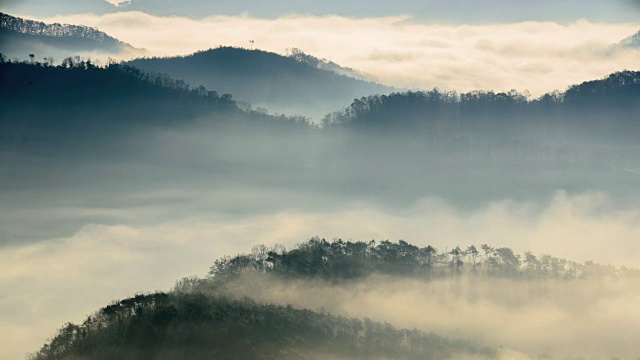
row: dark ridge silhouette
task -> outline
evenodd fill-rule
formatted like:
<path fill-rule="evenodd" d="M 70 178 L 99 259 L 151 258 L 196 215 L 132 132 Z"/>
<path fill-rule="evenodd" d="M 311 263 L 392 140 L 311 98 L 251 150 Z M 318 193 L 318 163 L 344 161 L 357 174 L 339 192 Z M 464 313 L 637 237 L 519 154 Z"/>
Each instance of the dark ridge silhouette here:
<path fill-rule="evenodd" d="M 104 67 L 95 66 L 91 61 L 76 57 L 64 59 L 61 65 L 55 66 L 45 63 L 19 63 L 3 61 L 0 65 L 0 95 L 4 100 L 0 105 L 0 135 L 3 147 L 15 150 L 55 152 L 59 143 L 74 143 L 81 147 L 93 148 L 97 141 L 108 143 L 114 140 L 114 136 L 126 134 L 136 129 L 161 126 L 178 126 L 191 123 L 195 119 L 204 118 L 213 123 L 221 123 L 249 121 L 258 124 L 294 123 L 306 125 L 306 119 L 280 116 L 276 117 L 256 112 L 246 112 L 239 109 L 230 94 L 220 94 L 202 87 L 192 88 L 183 81 L 174 79 L 165 74 L 148 73 L 126 65 L 111 63 Z"/>
<path fill-rule="evenodd" d="M 283 168 L 277 177 L 271 169 L 268 178 L 290 183 L 288 179 L 300 179 L 299 187 L 337 190 L 361 194 L 389 195 L 397 200 L 403 198 L 388 185 L 400 182 L 405 195 L 449 187 L 450 182 L 444 179 L 454 173 L 459 177 L 478 176 L 482 179 L 522 174 L 518 184 L 534 184 L 529 174 L 546 172 L 554 189 L 567 182 L 567 170 L 591 173 L 597 169 L 598 177 L 584 176 L 572 180 L 570 185 L 589 188 L 605 174 L 612 176 L 624 175 L 626 180 L 614 187 L 620 191 L 630 185 L 639 168 L 636 144 L 638 129 L 637 72 L 618 72 L 604 79 L 573 86 L 564 93 L 554 92 L 533 101 L 515 91 L 509 93 L 477 92 L 462 94 L 440 91 L 397 93 L 356 99 L 350 107 L 327 116 L 322 132 L 311 125 L 305 117 L 271 116 L 260 110 L 240 110 L 229 94 L 222 95 L 203 86 L 195 87 L 164 74 L 147 72 L 127 65 L 111 63 L 102 68 L 80 58 L 65 58 L 59 66 L 37 62 L 7 62 L 5 58 L 0 66 L 1 95 L 5 101 L 0 103 L 0 148 L 16 153 L 35 152 L 48 156 L 102 153 L 123 153 L 117 138 L 152 126 L 191 126 L 196 118 L 209 124 L 233 124 L 232 134 L 253 139 L 249 144 L 235 144 L 234 148 L 245 148 L 244 159 L 263 169 L 276 162 Z M 270 151 L 251 151 L 256 143 L 269 144 Z M 216 139 L 224 138 L 223 133 L 209 127 L 206 132 Z M 524 191 L 501 185 L 495 192 L 510 188 L 510 196 Z M 143 137 L 136 142 L 139 149 L 149 145 Z M 306 69 L 310 66 L 288 59 Z M 327 177 L 340 172 L 340 178 Z M 431 187 L 425 188 L 425 178 Z"/>
<path fill-rule="evenodd" d="M 252 253 L 222 258 L 215 261 L 209 272 L 210 280 L 204 279 L 202 285 L 192 281 L 189 285 L 204 290 L 209 282 L 225 282 L 226 278 L 248 273 L 273 274 L 296 279 L 322 279 L 330 282 L 360 279 L 375 274 L 421 278 L 427 280 L 457 276 L 464 274 L 468 275 L 525 279 L 577 279 L 625 276 L 640 277 L 640 270 L 630 269 L 597 264 L 591 261 L 580 263 L 557 258 L 548 255 L 536 256 L 530 252 L 520 255 L 506 247 L 495 248 L 485 244 L 479 246 L 471 245 L 465 248 L 458 246 L 450 250 L 439 251 L 433 246 L 418 247 L 402 240 L 395 242 L 386 240 L 379 242 L 357 242 L 338 240 L 329 241 L 315 237 L 288 250 L 279 247 L 271 248 L 262 245 L 254 247 Z"/>
<path fill-rule="evenodd" d="M 329 114 L 322 120 L 326 128 L 341 127 L 364 130 L 382 130 L 420 134 L 425 137 L 441 134 L 452 134 L 460 136 L 491 135 L 512 136 L 525 133 L 529 128 L 538 127 L 550 134 L 570 136 L 587 135 L 603 139 L 613 137 L 633 144 L 640 133 L 640 123 L 636 116 L 640 109 L 640 71 L 620 71 L 600 80 L 590 81 L 569 87 L 565 92 L 552 92 L 531 101 L 526 94 L 513 90 L 507 93 L 496 93 L 492 91 L 476 91 L 464 93 L 434 89 L 430 91 L 395 93 L 388 95 L 374 95 L 354 100 L 350 106 L 340 111 Z"/>
<path fill-rule="evenodd" d="M 0 27 L 6 29 L 26 34 L 56 37 L 76 37 L 94 40 L 100 43 L 113 44 L 124 46 L 128 45 L 100 31 L 96 28 L 89 27 L 81 25 L 80 26 L 74 25 L 54 23 L 56 24 L 47 24 L 40 22 L 11 16 L 0 12 Z"/>
<path fill-rule="evenodd" d="M 16 17 L 0 12 L 0 52 L 11 58 L 16 57 L 22 59 L 27 57 L 29 53 L 37 54 L 39 59 L 46 57 L 54 57 L 58 58 L 83 53 L 98 53 L 110 55 L 119 55 L 123 54 L 140 56 L 146 54 L 145 50 L 136 48 L 94 28 L 81 25 L 57 24 L 50 24 Z"/>
<path fill-rule="evenodd" d="M 256 303 L 250 299 L 232 300 L 224 297 L 172 292 L 141 295 L 115 302 L 90 316 L 81 325 L 67 324 L 41 349 L 27 358 L 34 360 L 57 359 L 296 359 L 324 359 L 331 356 L 347 359 L 377 359 L 381 357 L 401 359 L 442 359 L 457 355 L 482 355 L 489 359 L 495 355 L 494 351 L 467 341 L 451 340 L 437 335 L 416 330 L 397 329 L 389 324 L 357 319 L 283 306 Z"/>
<path fill-rule="evenodd" d="M 253 106 L 264 107 L 273 112 L 304 115 L 319 119 L 325 114 L 349 103 L 352 99 L 371 94 L 391 92 L 391 88 L 382 85 L 353 78 L 340 74 L 354 74 L 353 70 L 340 67 L 336 64 L 307 55 L 298 50 L 293 51 L 289 57 L 265 51 L 228 47 L 220 47 L 181 57 L 155 58 L 144 58 L 133 60 L 126 63 L 144 70 L 168 74 L 173 77 L 183 79 L 192 86 L 202 85 L 232 94 L 237 100 L 251 103 Z"/>

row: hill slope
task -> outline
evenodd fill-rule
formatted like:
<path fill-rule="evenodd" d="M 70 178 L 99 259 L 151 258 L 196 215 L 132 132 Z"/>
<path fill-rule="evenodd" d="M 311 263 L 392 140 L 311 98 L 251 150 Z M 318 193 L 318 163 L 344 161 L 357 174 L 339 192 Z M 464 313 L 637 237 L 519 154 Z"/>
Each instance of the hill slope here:
<path fill-rule="evenodd" d="M 628 37 L 621 41 L 620 45 L 624 47 L 636 48 L 640 48 L 640 31 L 635 34 Z"/>
<path fill-rule="evenodd" d="M 65 148 L 74 148 L 88 151 L 95 148 L 98 143 L 118 145 L 114 137 L 147 128 L 162 127 L 174 127 L 183 124 L 192 124 L 199 119 L 211 124 L 222 124 L 251 122 L 255 124 L 294 123 L 288 118 L 271 116 L 254 112 L 245 112 L 239 109 L 229 94 L 219 94 L 203 87 L 191 88 L 184 81 L 173 79 L 165 75 L 150 74 L 125 65 L 111 64 L 103 68 L 77 58 L 66 58 L 61 66 L 8 62 L 0 63 L 0 95 L 4 100 L 0 105 L 0 150 L 10 149 L 14 152 L 34 151 L 51 155 Z"/>
<path fill-rule="evenodd" d="M 0 50 L 6 57 L 23 59 L 27 58 L 28 54 L 35 54 L 39 60 L 45 57 L 51 57 L 58 59 L 70 56 L 94 56 L 104 55 L 119 56 L 124 55 L 131 56 L 135 55 L 139 56 L 145 54 L 144 50 L 136 48 L 94 28 L 81 25 L 57 24 L 50 24 L 16 17 L 0 12 Z"/>
<path fill-rule="evenodd" d="M 298 309 L 288 306 L 267 305 L 248 300 L 232 300 L 222 297 L 180 293 L 157 293 L 146 295 L 140 295 L 114 303 L 101 309 L 81 325 L 66 324 L 56 336 L 37 353 L 31 356 L 32 360 L 60 359 L 210 359 L 321 359 L 333 356 L 344 359 L 377 359 L 382 356 L 399 359 L 444 359 L 456 354 L 473 354 L 491 357 L 495 352 L 466 341 L 452 340 L 415 330 L 397 329 L 387 324 Z"/>
<path fill-rule="evenodd" d="M 234 95 L 237 100 L 248 102 L 254 106 L 265 107 L 271 111 L 309 116 L 319 120 L 326 113 L 347 104 L 354 99 L 365 95 L 391 92 L 391 88 L 341 75 L 335 72 L 321 69 L 307 61 L 301 61 L 300 57 L 288 57 L 269 52 L 226 47 L 199 52 L 185 57 L 138 59 L 126 63 L 144 70 L 168 74 L 173 77 L 183 79 L 193 86 L 201 85 Z"/>
<path fill-rule="evenodd" d="M 328 127 L 340 127 L 363 130 L 380 130 L 416 134 L 420 134 L 425 138 L 443 135 L 450 136 L 520 138 L 527 136 L 550 139 L 561 136 L 564 142 L 568 137 L 604 140 L 622 140 L 633 144 L 640 133 L 640 124 L 636 115 L 640 109 L 640 71 L 622 71 L 611 74 L 605 78 L 571 86 L 564 92 L 554 92 L 532 100 L 514 90 L 508 93 L 497 93 L 490 91 L 477 91 L 465 93 L 433 91 L 395 93 L 388 95 L 376 95 L 355 100 L 349 107 L 326 116 L 322 121 Z"/>

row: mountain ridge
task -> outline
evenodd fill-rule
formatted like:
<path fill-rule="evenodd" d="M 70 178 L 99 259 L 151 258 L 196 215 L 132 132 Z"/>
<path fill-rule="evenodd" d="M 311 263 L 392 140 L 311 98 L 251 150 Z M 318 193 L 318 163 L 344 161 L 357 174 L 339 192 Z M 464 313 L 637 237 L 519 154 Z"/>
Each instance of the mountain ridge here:
<path fill-rule="evenodd" d="M 34 35 L 38 35 L 56 37 L 81 37 L 90 39 L 104 43 L 116 43 L 122 46 L 130 47 L 134 49 L 132 45 L 121 41 L 101 31 L 97 28 L 83 25 L 64 24 L 56 23 L 48 24 L 43 22 L 16 17 L 0 12 L 0 28 L 11 30 L 25 34 Z"/>
<path fill-rule="evenodd" d="M 236 300 L 221 296 L 209 296 L 202 294 L 156 292 L 149 294 L 139 294 L 103 307 L 79 325 L 69 323 L 60 329 L 55 337 L 37 352 L 29 356 L 29 360 L 70 359 L 79 356 L 84 359 L 192 359 L 297 359 L 320 360 L 331 354 L 339 359 L 378 359 L 380 355 L 403 359 L 444 359 L 460 354 L 496 358 L 496 350 L 480 346 L 468 340 L 452 340 L 442 336 L 413 329 L 398 329 L 387 323 L 374 322 L 369 319 L 348 318 L 327 313 L 273 304 L 264 304 L 250 299 Z"/>
<path fill-rule="evenodd" d="M 620 43 L 621 46 L 631 48 L 636 48 L 640 49 L 640 31 L 638 31 L 638 32 L 622 40 Z"/>
<path fill-rule="evenodd" d="M 97 28 L 81 25 L 63 24 L 57 23 L 49 24 L 42 22 L 14 16 L 0 12 L 0 25 L 2 44 L 2 52 L 9 56 L 18 57 L 33 53 L 44 56 L 68 57 L 82 53 L 103 53 L 113 55 L 129 54 L 140 56 L 146 54 L 146 50 L 138 48 L 111 36 Z"/>
<path fill-rule="evenodd" d="M 303 286 L 313 287 L 323 283 L 332 286 L 359 287 L 371 276 L 380 275 L 399 281 L 406 279 L 437 283 L 444 278 L 457 279 L 467 275 L 472 283 L 490 278 L 518 280 L 534 289 L 540 281 L 580 282 L 589 279 L 639 278 L 639 270 L 587 262 L 582 264 L 546 255 L 538 257 L 527 251 L 522 258 L 509 248 L 484 245 L 440 251 L 431 246 L 420 247 L 404 241 L 358 242 L 337 240 L 329 241 L 315 237 L 294 247 L 255 245 L 251 253 L 224 257 L 215 261 L 207 278 L 190 277 L 179 280 L 171 292 L 140 293 L 104 306 L 80 324 L 66 323 L 51 340 L 29 358 L 33 360 L 68 358 L 102 359 L 113 358 L 144 359 L 152 357 L 159 359 L 206 358 L 229 359 L 326 359 L 328 355 L 341 359 L 373 359 L 386 358 L 405 359 L 446 359 L 469 356 L 475 359 L 505 359 L 501 350 L 480 345 L 473 340 L 450 339 L 424 329 L 396 328 L 393 324 L 334 313 L 266 300 L 261 294 L 278 285 L 302 281 Z M 365 287 L 370 291 L 380 277 Z M 316 297 L 331 297 L 318 291 Z"/>
<path fill-rule="evenodd" d="M 143 58 L 134 59 L 125 63 L 149 72 L 166 73 L 171 77 L 183 79 L 192 86 L 203 85 L 208 88 L 215 88 L 222 92 L 230 93 L 238 100 L 279 113 L 298 114 L 314 118 L 318 120 L 327 113 L 345 105 L 352 99 L 375 93 L 389 93 L 393 88 L 348 76 L 344 73 L 356 74 L 354 70 L 348 69 L 326 60 L 321 60 L 298 51 L 294 52 L 292 56 L 285 56 L 266 51 L 223 46 L 201 51 L 186 56 Z"/>

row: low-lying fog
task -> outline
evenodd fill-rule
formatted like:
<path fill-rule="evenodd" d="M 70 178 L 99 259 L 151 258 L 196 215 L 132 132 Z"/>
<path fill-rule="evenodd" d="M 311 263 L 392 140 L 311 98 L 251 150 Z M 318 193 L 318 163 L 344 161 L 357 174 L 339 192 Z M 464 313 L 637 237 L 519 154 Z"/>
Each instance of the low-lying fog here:
<path fill-rule="evenodd" d="M 640 210 L 636 208 L 638 176 L 630 166 L 637 157 L 626 155 L 625 165 L 583 157 L 527 159 L 526 151 L 510 149 L 496 152 L 423 156 L 425 149 L 407 146 L 389 136 L 375 137 L 366 145 L 340 133 L 320 135 L 303 131 L 283 135 L 267 130 L 196 127 L 135 133 L 108 148 L 77 152 L 73 147 L 56 149 L 47 154 L 21 152 L 19 148 L 3 147 L 0 174 L 0 332 L 0 358 L 15 358 L 36 349 L 66 321 L 76 322 L 110 301 L 143 291 L 168 290 L 181 276 L 204 275 L 217 257 L 249 251 L 253 245 L 282 243 L 289 246 L 313 236 L 359 240 L 403 239 L 420 246 L 430 244 L 440 249 L 483 243 L 566 258 L 640 267 Z M 321 307 L 354 316 L 367 316 L 401 326 L 416 327 L 454 337 L 463 337 L 524 352 L 608 356 L 633 356 L 638 337 L 640 287 L 634 279 L 608 282 L 519 282 L 461 279 L 428 283 L 374 278 L 352 289 L 317 284 L 305 294 L 298 291 L 299 284 L 276 284 L 262 297 L 305 307 Z M 600 144 L 617 156 L 621 153 L 614 145 Z M 583 148 L 575 147 L 575 154 L 584 154 Z"/>
<path fill-rule="evenodd" d="M 636 305 L 640 295 L 640 278 L 573 280 L 541 279 L 535 280 L 520 280 L 465 276 L 427 281 L 399 277 L 373 276 L 364 280 L 338 285 L 331 285 L 320 281 L 280 280 L 264 276 L 254 279 L 246 277 L 231 290 L 237 296 L 249 296 L 268 303 L 291 304 L 296 307 L 326 310 L 331 313 L 388 322 L 395 326 L 431 331 L 453 338 L 471 339 L 496 348 L 503 348 L 533 356 L 544 355 L 582 357 L 590 359 L 616 357 L 634 359 L 640 354 L 637 345 L 640 341 L 640 313 Z"/>

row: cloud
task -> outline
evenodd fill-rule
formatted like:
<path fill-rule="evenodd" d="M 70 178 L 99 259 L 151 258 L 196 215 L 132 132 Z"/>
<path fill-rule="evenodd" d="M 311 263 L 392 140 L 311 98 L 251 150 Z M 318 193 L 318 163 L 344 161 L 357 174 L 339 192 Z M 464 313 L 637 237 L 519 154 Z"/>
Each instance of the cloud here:
<path fill-rule="evenodd" d="M 262 277 L 252 279 L 245 276 L 242 282 L 235 283 L 231 293 L 238 297 L 250 296 L 265 302 L 272 302 L 304 308 L 319 309 L 349 317 L 368 317 L 377 321 L 386 321 L 397 327 L 416 328 L 455 338 L 469 339 L 494 348 L 504 348 L 503 359 L 527 358 L 522 353 L 536 357 L 543 354 L 572 358 L 583 355 L 587 359 L 608 358 L 612 356 L 635 358 L 640 354 L 636 345 L 640 339 L 640 313 L 636 305 L 640 292 L 640 279 L 628 278 L 613 280 L 517 280 L 490 278 L 463 277 L 426 281 L 397 277 L 373 276 L 361 282 L 335 285 L 319 281 L 286 281 Z"/>
<path fill-rule="evenodd" d="M 297 47 L 316 56 L 330 59 L 342 65 L 358 69 L 373 75 L 381 82 L 407 88 L 429 89 L 435 87 L 451 90 L 466 91 L 477 89 L 509 90 L 513 88 L 530 91 L 534 96 L 583 81 L 602 77 L 614 71 L 638 68 L 638 52 L 631 50 L 613 50 L 612 45 L 638 30 L 640 23 L 596 23 L 582 20 L 566 24 L 550 22 L 527 22 L 477 25 L 445 25 L 422 23 L 406 16 L 355 18 L 331 15 L 325 16 L 285 15 L 274 19 L 258 18 L 247 16 L 214 16 L 201 19 L 192 19 L 180 17 L 160 17 L 138 12 L 121 12 L 107 15 L 70 15 L 40 19 L 49 22 L 80 23 L 96 27 L 135 46 L 146 48 L 156 55 L 185 54 L 222 45 L 249 47 L 249 40 L 254 40 L 257 48 L 284 54 L 287 48 Z"/>
<path fill-rule="evenodd" d="M 591 259 L 601 262 L 640 267 L 640 211 L 616 208 L 604 195 L 595 192 L 572 196 L 560 191 L 544 206 L 507 200 L 488 203 L 484 207 L 470 212 L 462 211 L 441 199 L 424 199 L 405 211 L 391 213 L 364 203 L 352 204 L 335 211 L 284 211 L 237 218 L 214 214 L 198 214 L 177 221 L 149 222 L 141 221 L 131 225 L 110 225 L 88 224 L 72 236 L 25 245 L 3 246 L 0 251 L 0 328 L 4 336 L 0 345 L 0 357 L 12 358 L 37 349 L 56 328 L 68 321 L 80 322 L 87 315 L 114 299 L 127 297 L 137 292 L 169 289 L 178 278 L 191 275 L 204 275 L 215 258 L 249 251 L 253 245 L 283 243 L 289 246 L 316 234 L 330 239 L 336 237 L 358 240 L 403 239 L 422 246 L 430 243 L 442 250 L 458 245 L 489 243 L 494 246 L 508 246 L 519 252 L 531 250 L 580 261 Z M 135 209 L 124 210 L 139 216 Z M 607 311 L 616 309 L 607 305 Z"/>

